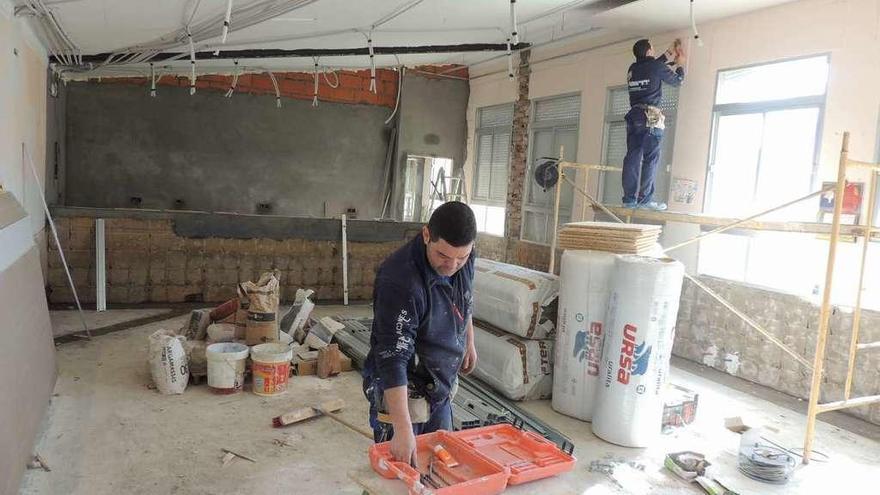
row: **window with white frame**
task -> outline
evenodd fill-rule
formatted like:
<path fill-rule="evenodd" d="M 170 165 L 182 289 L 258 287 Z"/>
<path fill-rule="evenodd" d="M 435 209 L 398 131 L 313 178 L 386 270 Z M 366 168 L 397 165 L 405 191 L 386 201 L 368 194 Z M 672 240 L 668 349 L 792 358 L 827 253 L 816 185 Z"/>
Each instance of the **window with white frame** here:
<path fill-rule="evenodd" d="M 818 150 L 829 68 L 829 56 L 822 55 L 722 71 L 718 75 L 705 209 L 710 215 L 741 218 L 806 195 L 822 186 L 818 176 Z M 744 231 L 713 236 L 701 242 L 699 254 L 699 272 L 806 296 L 818 294 L 824 281 L 825 265 L 828 249 L 827 237 L 799 233 Z M 763 217 L 770 220 L 789 221 L 817 221 L 819 199 L 810 199 Z M 858 243 L 843 243 L 839 246 L 835 276 L 842 281 L 856 279 L 858 272 Z M 880 307 L 880 270 L 867 270 L 866 287 L 876 286 L 875 292 L 865 291 L 864 300 L 868 306 Z M 835 302 L 846 304 L 853 303 L 855 295 L 849 284 L 835 282 Z M 880 250 L 870 245 L 869 258 L 877 257 Z"/>
<path fill-rule="evenodd" d="M 625 117 L 631 108 L 626 85 L 608 88 L 603 145 L 602 164 L 621 168 L 627 151 Z M 662 87 L 662 98 L 659 106 L 665 115 L 665 129 L 661 147 L 660 162 L 655 180 L 655 200 L 666 202 L 669 188 L 669 175 L 677 116 L 677 108 L 679 96 L 679 88 L 664 83 Z M 623 193 L 621 172 L 608 171 L 602 173 L 602 202 L 608 204 L 621 204 Z"/>
<path fill-rule="evenodd" d="M 474 139 L 475 167 L 473 185 L 470 205 L 476 217 L 478 231 L 500 236 L 504 236 L 505 220 L 505 210 L 508 182 L 509 154 L 513 115 L 513 103 L 481 108 L 477 110 L 475 140 Z"/>
<path fill-rule="evenodd" d="M 526 174 L 525 198 L 523 204 L 523 218 L 521 239 L 549 245 L 552 236 L 555 195 L 555 188 L 544 190 L 533 181 L 535 159 L 546 156 L 559 157 L 562 148 L 565 160 L 576 162 L 581 99 L 579 93 L 537 100 L 533 103 L 530 130 L 529 159 Z M 560 204 L 558 224 L 570 222 L 573 199 L 573 190 L 569 183 L 560 182 Z"/>

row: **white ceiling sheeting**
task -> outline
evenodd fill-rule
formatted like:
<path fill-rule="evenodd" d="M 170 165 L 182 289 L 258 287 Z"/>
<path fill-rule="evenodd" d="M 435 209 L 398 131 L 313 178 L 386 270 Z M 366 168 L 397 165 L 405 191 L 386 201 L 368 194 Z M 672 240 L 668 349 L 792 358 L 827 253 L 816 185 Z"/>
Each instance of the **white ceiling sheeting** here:
<path fill-rule="evenodd" d="M 373 45 L 379 47 L 403 47 L 476 43 L 504 43 L 510 34 L 510 1 L 503 0 L 234 0 L 229 35 L 225 45 L 220 45 L 223 18 L 227 5 L 226 0 L 15 0 L 19 7 L 39 1 L 49 9 L 82 54 L 117 52 L 148 44 L 160 51 L 183 53 L 182 59 L 172 62 L 155 62 L 183 75 L 190 71 L 189 48 L 184 29 L 190 19 L 196 51 L 220 50 L 365 48 L 368 33 L 372 32 Z M 520 41 L 538 46 L 573 41 L 602 43 L 689 26 L 689 0 L 517 0 L 516 9 Z M 386 66 L 454 63 L 472 65 L 504 56 L 504 52 L 469 52 L 392 55 L 376 55 L 375 62 L 378 67 Z M 698 23 L 783 3 L 791 0 L 694 0 Z M 312 70 L 314 62 L 311 57 L 240 60 L 242 66 L 273 70 Z M 322 57 L 319 65 L 337 68 L 367 68 L 371 65 L 366 54 L 341 57 Z M 94 71 L 90 75 L 145 74 L 149 67 L 142 55 L 139 63 L 115 65 Z M 233 65 L 232 60 L 198 60 L 198 73 L 229 72 Z M 260 18 L 253 13 L 265 7 L 284 13 L 247 27 L 241 27 L 245 19 Z M 196 28 L 213 19 L 201 30 Z M 249 13 L 235 14 L 249 8 Z"/>

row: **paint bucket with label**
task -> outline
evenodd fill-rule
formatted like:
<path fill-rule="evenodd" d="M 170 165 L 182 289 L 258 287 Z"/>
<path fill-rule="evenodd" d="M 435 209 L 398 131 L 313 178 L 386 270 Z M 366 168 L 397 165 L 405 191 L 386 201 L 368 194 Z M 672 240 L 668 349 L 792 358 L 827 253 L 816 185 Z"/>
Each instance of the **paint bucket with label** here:
<path fill-rule="evenodd" d="M 293 355 L 293 351 L 288 345 L 275 343 L 267 343 L 254 346 L 251 351 L 253 383 L 253 392 L 258 395 L 267 396 L 277 395 L 286 391 L 290 372 L 290 365 Z"/>
<path fill-rule="evenodd" d="M 207 362 L 207 383 L 213 392 L 221 394 L 231 394 L 241 391 L 244 380 L 245 366 L 249 351 L 248 347 L 240 343 L 223 342 L 209 345 L 205 351 Z"/>

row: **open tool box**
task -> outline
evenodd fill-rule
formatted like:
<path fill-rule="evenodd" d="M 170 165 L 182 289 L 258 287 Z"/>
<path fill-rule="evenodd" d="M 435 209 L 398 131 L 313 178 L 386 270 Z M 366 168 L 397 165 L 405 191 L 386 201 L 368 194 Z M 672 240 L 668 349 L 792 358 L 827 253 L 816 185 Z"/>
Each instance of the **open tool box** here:
<path fill-rule="evenodd" d="M 571 470 L 577 460 L 573 456 L 560 450 L 555 444 L 533 433 L 520 430 L 511 424 L 500 424 L 454 432 L 440 431 L 416 437 L 417 462 L 415 468 L 406 463 L 392 461 L 389 442 L 373 445 L 369 452 L 372 468 L 385 478 L 402 480 L 408 486 L 410 494 L 463 495 L 491 495 L 503 492 L 508 484 L 515 485 L 552 476 Z M 434 452 L 437 445 L 450 454 L 454 463 L 445 462 Z"/>

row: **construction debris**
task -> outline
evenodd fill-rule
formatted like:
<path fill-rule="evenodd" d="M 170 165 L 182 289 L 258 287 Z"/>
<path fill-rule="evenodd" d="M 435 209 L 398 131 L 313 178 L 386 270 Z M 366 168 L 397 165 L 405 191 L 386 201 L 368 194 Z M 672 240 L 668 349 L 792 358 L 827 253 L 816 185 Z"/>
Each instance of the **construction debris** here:
<path fill-rule="evenodd" d="M 281 331 L 291 335 L 296 342 L 302 344 L 306 336 L 306 326 L 309 321 L 310 314 L 316 305 L 308 298 L 315 292 L 312 290 L 298 289 L 295 296 L 295 301 L 290 309 L 281 320 Z"/>
<path fill-rule="evenodd" d="M 247 295 L 249 303 L 245 339 L 248 346 L 265 343 L 279 342 L 280 338 L 277 314 L 280 303 L 280 292 L 279 273 L 272 271 L 263 273 L 257 282 L 247 282 L 240 285 L 240 289 Z"/>
<path fill-rule="evenodd" d="M 344 400 L 340 399 L 333 399 L 321 403 L 317 408 L 309 406 L 299 408 L 283 415 L 277 416 L 272 419 L 273 427 L 281 427 L 286 426 L 310 419 L 321 415 L 325 411 L 334 412 L 340 410 L 344 407 Z"/>
<path fill-rule="evenodd" d="M 624 458 L 616 458 L 612 455 L 609 454 L 601 459 L 592 461 L 589 467 L 589 472 L 596 472 L 608 475 L 610 476 L 614 474 L 615 469 L 622 465 L 625 465 L 638 471 L 645 471 L 645 465 L 634 461 L 629 461 Z"/>
<path fill-rule="evenodd" d="M 341 354 L 337 344 L 329 344 L 329 345 L 319 350 L 317 360 L 317 376 L 323 379 L 338 375 L 341 371 Z"/>
<path fill-rule="evenodd" d="M 311 349 L 320 349 L 327 346 L 331 343 L 336 332 L 345 326 L 329 317 L 323 317 L 315 324 L 310 327 L 308 334 L 305 338 L 304 344 Z"/>
<path fill-rule="evenodd" d="M 38 454 L 34 454 L 33 458 L 27 465 L 27 469 L 41 469 L 49 473 L 51 470 L 47 462 Z"/>
<path fill-rule="evenodd" d="M 225 459 L 230 455 L 244 459 L 253 463 L 258 463 L 255 459 L 225 448 L 220 449 L 227 454 L 224 457 L 224 467 L 229 462 Z"/>

